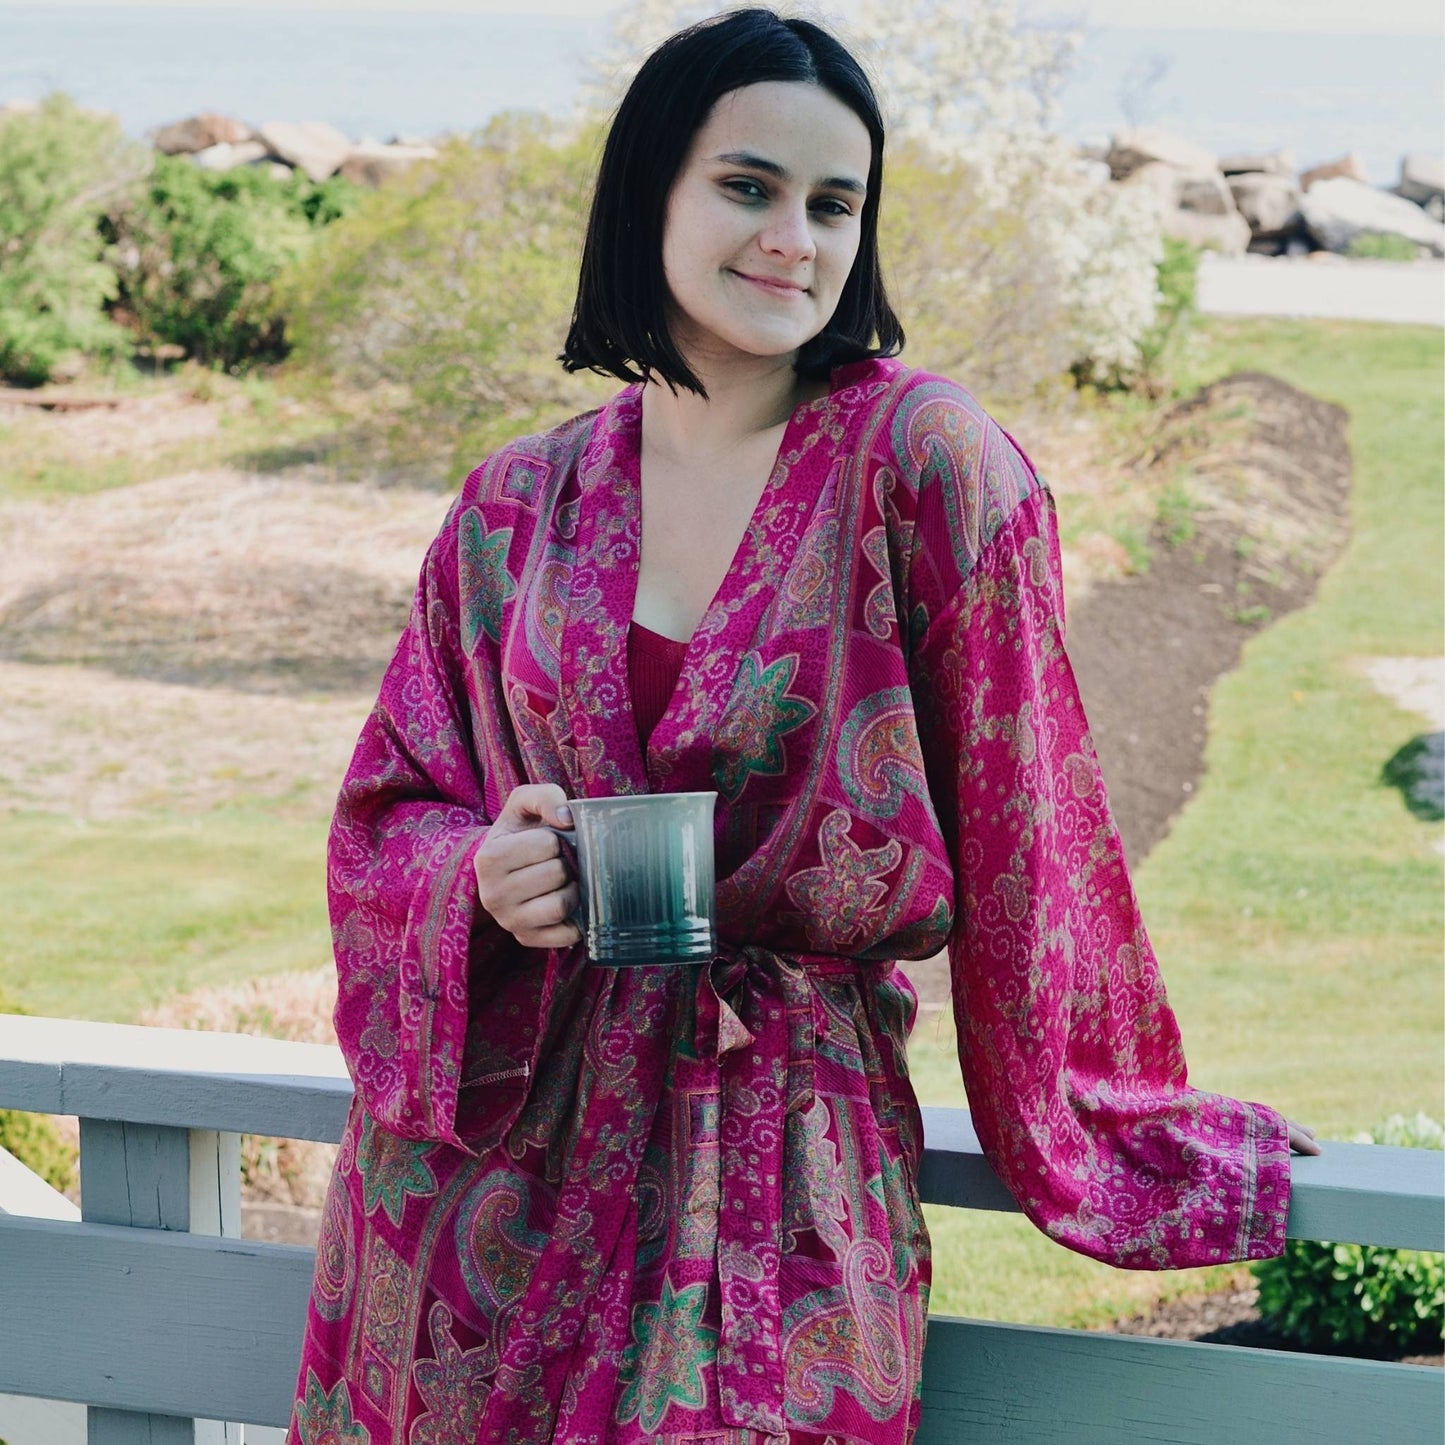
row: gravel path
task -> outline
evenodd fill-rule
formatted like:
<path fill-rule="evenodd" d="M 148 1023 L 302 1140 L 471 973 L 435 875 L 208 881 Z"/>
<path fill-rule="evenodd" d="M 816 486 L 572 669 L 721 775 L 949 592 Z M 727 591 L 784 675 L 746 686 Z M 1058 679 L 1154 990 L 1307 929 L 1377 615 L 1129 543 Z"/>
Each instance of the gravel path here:
<path fill-rule="evenodd" d="M 1429 260 L 1410 262 L 1352 260 L 1322 252 L 1308 258 L 1226 257 L 1208 251 L 1200 258 L 1198 300 L 1200 311 L 1210 314 L 1327 318 L 1445 326 L 1445 261 Z"/>

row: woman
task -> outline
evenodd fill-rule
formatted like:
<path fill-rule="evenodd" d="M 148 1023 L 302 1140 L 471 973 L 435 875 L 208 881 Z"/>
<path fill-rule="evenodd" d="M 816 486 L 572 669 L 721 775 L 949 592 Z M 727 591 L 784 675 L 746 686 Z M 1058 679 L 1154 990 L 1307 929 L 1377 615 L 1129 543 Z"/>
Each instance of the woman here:
<path fill-rule="evenodd" d="M 866 78 L 839 43 L 812 25 L 753 9 L 681 32 L 647 60 L 617 113 L 601 167 L 565 362 L 634 380 L 604 408 L 503 448 L 471 474 L 426 560 L 414 608 L 343 786 L 330 843 L 330 889 L 340 986 L 336 1025 L 357 1089 L 326 1207 L 291 1439 L 390 1442 L 907 1442 L 916 1428 L 930 1257 L 915 1181 L 922 1138 L 904 1052 L 917 998 L 893 961 L 950 948 L 962 1073 L 987 1157 L 1033 1221 L 1063 1244 L 1124 1267 L 1179 1267 L 1279 1253 L 1287 1214 L 1290 1146 L 1317 1147 L 1273 1110 L 1187 1088 L 1177 1031 L 1141 926 L 1063 647 L 1052 503 L 1025 457 L 962 388 L 894 361 L 904 336 L 883 292 L 876 241 L 884 132 Z M 577 899 L 554 834 L 571 796 L 716 789 L 720 953 L 709 965 L 613 970 L 587 966 L 570 915 Z"/>

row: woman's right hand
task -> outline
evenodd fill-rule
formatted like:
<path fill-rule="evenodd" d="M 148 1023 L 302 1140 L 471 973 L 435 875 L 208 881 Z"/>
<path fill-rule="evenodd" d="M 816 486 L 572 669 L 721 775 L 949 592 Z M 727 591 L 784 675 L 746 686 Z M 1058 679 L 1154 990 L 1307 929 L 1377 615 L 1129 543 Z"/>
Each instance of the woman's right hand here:
<path fill-rule="evenodd" d="M 579 904 L 579 889 L 562 855 L 560 840 L 548 828 L 571 828 L 572 822 L 565 792 L 556 784 L 531 784 L 514 787 L 474 859 L 479 900 L 490 916 L 527 948 L 567 948 L 579 941 L 582 934 L 570 917 Z"/>

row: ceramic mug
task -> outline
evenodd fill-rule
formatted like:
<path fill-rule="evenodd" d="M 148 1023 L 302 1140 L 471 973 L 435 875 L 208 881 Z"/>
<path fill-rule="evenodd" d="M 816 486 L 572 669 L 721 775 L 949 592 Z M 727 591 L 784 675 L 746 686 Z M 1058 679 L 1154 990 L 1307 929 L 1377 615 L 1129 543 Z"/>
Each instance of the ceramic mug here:
<path fill-rule="evenodd" d="M 715 890 L 713 831 L 715 791 L 568 799 L 575 827 L 554 831 L 574 845 L 581 899 L 575 918 L 581 928 L 590 962 L 605 967 L 625 967 L 686 964 L 711 959 L 716 951 Z"/>

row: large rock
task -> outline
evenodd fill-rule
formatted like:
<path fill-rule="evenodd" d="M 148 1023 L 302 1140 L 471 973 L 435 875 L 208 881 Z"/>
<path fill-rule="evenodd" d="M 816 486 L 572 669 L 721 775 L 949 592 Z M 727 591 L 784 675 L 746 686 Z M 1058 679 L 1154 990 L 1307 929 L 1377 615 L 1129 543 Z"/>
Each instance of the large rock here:
<path fill-rule="evenodd" d="M 391 177 L 408 170 L 419 162 L 434 159 L 437 154 L 436 148 L 425 144 L 416 145 L 384 144 L 373 141 L 363 141 L 354 147 L 340 168 L 339 175 L 356 183 L 376 187 Z"/>
<path fill-rule="evenodd" d="M 219 172 L 225 172 L 240 166 L 252 164 L 264 158 L 270 154 L 265 144 L 255 140 L 244 140 L 238 143 L 222 142 L 191 154 L 192 161 L 203 168 Z"/>
<path fill-rule="evenodd" d="M 1367 179 L 1362 160 L 1357 153 L 1351 152 L 1342 157 L 1312 168 L 1302 173 L 1299 178 L 1299 183 L 1302 190 L 1307 191 L 1318 182 L 1341 177 L 1364 183 Z"/>
<path fill-rule="evenodd" d="M 155 149 L 167 154 L 196 154 L 223 144 L 233 145 L 249 141 L 254 133 L 249 125 L 228 116 L 209 112 L 196 115 L 153 130 L 149 135 Z"/>
<path fill-rule="evenodd" d="M 1238 212 L 1228 215 L 1211 215 L 1179 209 L 1171 212 L 1165 212 L 1162 217 L 1163 230 L 1167 234 L 1201 248 L 1217 250 L 1230 257 L 1246 253 L 1251 237 L 1249 225 Z"/>
<path fill-rule="evenodd" d="M 1243 254 L 1250 241 L 1250 226 L 1236 210 L 1223 178 L 1216 173 L 1212 178 L 1225 188 L 1223 199 L 1207 184 L 1211 176 L 1192 175 L 1162 161 L 1147 163 L 1134 171 L 1124 184 L 1149 190 L 1154 194 L 1164 232 L 1195 245 L 1220 250 L 1229 255 Z M 1185 207 L 1182 203 L 1187 196 L 1195 205 L 1208 204 L 1219 208 L 1209 211 Z"/>
<path fill-rule="evenodd" d="M 1432 199 L 1445 198 L 1445 158 L 1418 153 L 1407 154 L 1402 160 L 1400 181 L 1397 190 L 1400 195 L 1422 206 L 1427 206 Z"/>
<path fill-rule="evenodd" d="M 1226 216 L 1234 214 L 1237 209 L 1228 183 L 1218 171 L 1182 175 L 1178 187 L 1178 204 L 1181 209 L 1203 215 Z"/>
<path fill-rule="evenodd" d="M 307 122 L 301 123 L 277 121 L 267 123 L 260 128 L 260 137 L 278 158 L 305 172 L 314 183 L 324 180 L 337 172 L 352 151 L 352 142 L 336 128 L 324 122 Z"/>
<path fill-rule="evenodd" d="M 1303 223 L 1300 211 L 1301 194 L 1295 182 L 1286 175 L 1257 172 L 1230 175 L 1228 182 L 1235 204 L 1248 223 L 1256 239 L 1279 237 L 1298 228 Z"/>
<path fill-rule="evenodd" d="M 1431 219 L 1419 206 L 1399 196 L 1342 176 L 1316 182 L 1302 197 L 1301 208 L 1305 223 L 1317 243 L 1331 252 L 1344 253 L 1356 237 L 1368 234 L 1397 235 L 1427 247 L 1435 256 L 1445 256 L 1445 225 Z"/>
<path fill-rule="evenodd" d="M 1107 159 L 1115 180 L 1124 180 L 1151 162 L 1161 162 L 1190 173 L 1208 173 L 1219 169 L 1214 155 L 1207 150 L 1158 127 L 1137 127 L 1118 132 L 1113 136 Z"/>
<path fill-rule="evenodd" d="M 1219 168 L 1224 175 L 1232 176 L 1240 174 L 1257 173 L 1293 177 L 1296 169 L 1295 153 L 1289 148 L 1266 153 L 1240 153 L 1223 157 L 1219 160 Z"/>

